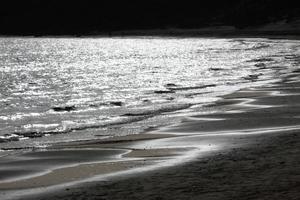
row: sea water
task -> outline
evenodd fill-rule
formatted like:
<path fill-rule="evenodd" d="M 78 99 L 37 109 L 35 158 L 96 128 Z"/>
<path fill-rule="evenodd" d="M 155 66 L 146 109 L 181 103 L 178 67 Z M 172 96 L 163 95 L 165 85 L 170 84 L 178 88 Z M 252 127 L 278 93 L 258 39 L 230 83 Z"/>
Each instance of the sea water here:
<path fill-rule="evenodd" d="M 256 86 L 272 82 L 296 66 L 294 57 L 299 54 L 299 42 L 290 40 L 250 38 L 237 39 L 144 37 L 110 38 L 10 38 L 0 38 L 0 149 L 4 150 L 22 148 L 43 147 L 53 143 L 81 140 L 89 140 L 122 135 L 137 134 L 148 128 L 169 125 L 180 121 L 183 116 L 200 112 L 202 107 L 215 101 L 223 95 L 245 87 Z"/>

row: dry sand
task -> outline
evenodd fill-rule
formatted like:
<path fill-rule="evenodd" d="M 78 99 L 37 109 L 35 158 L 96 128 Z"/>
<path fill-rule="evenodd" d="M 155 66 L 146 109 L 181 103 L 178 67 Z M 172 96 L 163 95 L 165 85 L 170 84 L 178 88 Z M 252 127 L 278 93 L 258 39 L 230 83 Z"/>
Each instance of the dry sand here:
<path fill-rule="evenodd" d="M 1 194 L 4 199 L 10 197 L 24 199 L 121 199 L 241 199 L 300 199 L 300 161 L 299 157 L 300 137 L 300 76 L 300 72 L 296 70 L 284 77 L 282 81 L 265 87 L 245 89 L 226 96 L 214 105 L 205 108 L 208 113 L 186 118 L 181 124 L 139 135 L 110 139 L 103 141 L 79 142 L 71 144 L 61 144 L 53 147 L 45 152 L 70 150 L 88 152 L 92 149 L 100 151 L 100 155 L 107 151 L 106 158 L 98 163 L 96 158 L 81 159 L 57 165 L 45 165 L 48 171 L 36 169 L 36 173 L 27 173 L 27 177 L 8 177 L 5 183 L 0 183 Z M 7 159 L 7 163 L 17 161 L 16 156 L 12 156 Z M 72 186 L 69 182 L 78 183 Z M 87 180 L 82 182 L 83 177 Z M 59 163 L 57 158 L 53 159 Z M 57 185 L 61 187 L 52 188 Z"/>

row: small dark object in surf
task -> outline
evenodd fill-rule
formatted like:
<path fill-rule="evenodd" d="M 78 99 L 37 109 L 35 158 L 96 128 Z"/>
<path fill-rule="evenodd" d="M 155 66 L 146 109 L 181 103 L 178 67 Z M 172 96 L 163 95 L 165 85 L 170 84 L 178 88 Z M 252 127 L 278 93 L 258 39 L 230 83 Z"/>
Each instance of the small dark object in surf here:
<path fill-rule="evenodd" d="M 216 84 L 210 84 L 208 85 L 197 86 L 187 87 L 172 88 L 168 88 L 172 91 L 176 91 L 185 90 L 191 90 L 204 89 L 210 87 L 216 87 Z"/>
<path fill-rule="evenodd" d="M 154 91 L 155 94 L 162 94 L 175 93 L 174 91 L 168 90 L 161 90 L 159 91 Z"/>
<path fill-rule="evenodd" d="M 166 87 L 176 87 L 177 85 L 173 83 L 169 83 L 164 86 Z"/>
<path fill-rule="evenodd" d="M 291 54 L 293 55 L 288 55 L 284 57 L 285 59 L 289 60 L 293 60 L 297 59 L 297 55 Z"/>
<path fill-rule="evenodd" d="M 255 74 L 253 75 L 249 75 L 248 77 L 244 77 L 245 80 L 249 80 L 253 81 L 257 80 L 260 75 L 263 75 L 261 74 Z"/>
<path fill-rule="evenodd" d="M 293 73 L 300 73 L 300 69 L 295 69 L 297 70 L 293 70 Z"/>
<path fill-rule="evenodd" d="M 259 58 L 246 61 L 247 62 L 269 62 L 273 61 L 273 58 L 269 58 L 268 57 L 264 58 Z"/>
<path fill-rule="evenodd" d="M 77 108 L 74 106 L 67 106 L 63 107 L 53 107 L 52 109 L 57 112 L 61 112 L 65 111 L 69 112 L 74 110 Z"/>
<path fill-rule="evenodd" d="M 110 102 L 110 105 L 118 106 L 122 106 L 124 104 L 122 102 L 118 101 L 114 102 Z"/>
<path fill-rule="evenodd" d="M 255 67 L 257 67 L 261 69 L 265 69 L 266 68 L 266 64 L 262 63 L 257 63 L 259 64 L 255 64 Z"/>
<path fill-rule="evenodd" d="M 43 137 L 41 136 L 45 135 L 41 132 L 33 131 L 29 132 L 17 133 L 14 133 L 20 136 L 31 138 Z"/>
<path fill-rule="evenodd" d="M 220 71 L 224 69 L 220 68 L 211 68 L 208 70 L 215 71 Z"/>
<path fill-rule="evenodd" d="M 144 113 L 127 113 L 120 116 L 129 117 L 135 117 L 148 115 Z"/>

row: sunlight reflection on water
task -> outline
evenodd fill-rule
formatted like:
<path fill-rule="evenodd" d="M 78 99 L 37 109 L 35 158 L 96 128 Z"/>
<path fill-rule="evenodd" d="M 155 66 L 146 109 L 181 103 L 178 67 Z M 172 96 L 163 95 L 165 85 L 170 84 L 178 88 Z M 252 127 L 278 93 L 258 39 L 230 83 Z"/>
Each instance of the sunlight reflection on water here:
<path fill-rule="evenodd" d="M 125 124 L 148 119 L 165 113 L 187 108 L 193 105 L 214 101 L 219 94 L 227 93 L 258 81 L 260 76 L 265 76 L 263 80 L 267 80 L 274 71 L 270 66 L 290 64 L 283 57 L 291 54 L 295 42 L 261 39 L 223 39 L 177 38 L 0 38 L 0 135 L 3 141 L 12 134 L 16 134 L 23 138 L 41 136 L 48 134 L 65 133 L 93 128 L 105 128 L 112 125 Z M 266 69 L 261 65 L 258 73 L 258 64 L 262 62 L 269 65 Z M 116 134 L 115 131 L 105 131 L 105 135 Z M 80 139 L 86 138 L 88 134 L 81 134 Z M 161 124 L 152 122 L 151 126 Z M 58 140 L 67 139 L 65 135 Z M 123 131 L 123 135 L 131 132 Z M 97 130 L 90 135 L 94 136 Z M 264 60 L 258 60 L 262 58 L 269 58 Z"/>

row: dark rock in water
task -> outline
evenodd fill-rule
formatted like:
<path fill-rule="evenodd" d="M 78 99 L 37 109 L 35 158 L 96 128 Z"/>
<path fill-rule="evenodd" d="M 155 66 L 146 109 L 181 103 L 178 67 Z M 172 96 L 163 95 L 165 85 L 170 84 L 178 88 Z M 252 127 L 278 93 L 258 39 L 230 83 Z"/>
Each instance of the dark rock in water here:
<path fill-rule="evenodd" d="M 135 117 L 147 115 L 148 114 L 142 113 L 127 113 L 120 116 L 131 117 Z"/>
<path fill-rule="evenodd" d="M 122 102 L 118 101 L 112 101 L 114 102 L 102 103 L 94 104 L 90 104 L 89 107 L 95 108 L 103 106 L 121 106 L 124 104 Z"/>
<path fill-rule="evenodd" d="M 258 78 L 259 75 L 249 75 L 249 78 L 255 79 Z"/>
<path fill-rule="evenodd" d="M 77 108 L 74 106 L 67 106 L 63 107 L 53 107 L 52 109 L 57 112 L 61 112 L 65 111 L 69 112 L 74 110 Z"/>
<path fill-rule="evenodd" d="M 246 62 L 269 62 L 273 61 L 273 58 L 271 58 L 265 57 L 267 58 L 263 58 L 253 59 Z"/>
<path fill-rule="evenodd" d="M 21 135 L 25 137 L 33 138 L 42 137 L 44 134 L 40 132 L 34 131 L 30 131 L 32 132 L 17 133 L 15 134 Z"/>
<path fill-rule="evenodd" d="M 122 102 L 118 101 L 114 102 L 110 102 L 110 105 L 118 106 L 122 106 L 124 104 Z"/>
<path fill-rule="evenodd" d="M 202 89 L 210 87 L 216 87 L 216 84 L 210 84 L 208 85 L 197 86 L 187 87 L 182 87 L 174 88 L 170 88 L 171 91 L 186 90 L 193 90 Z"/>
<path fill-rule="evenodd" d="M 155 94 L 162 94 L 175 93 L 173 90 L 161 90 L 157 91 L 154 91 Z"/>
<path fill-rule="evenodd" d="M 263 75 L 261 74 L 254 74 L 252 75 L 247 76 L 249 77 L 244 77 L 245 81 L 246 80 L 254 81 L 257 80 L 260 75 Z"/>
<path fill-rule="evenodd" d="M 178 85 L 171 83 L 169 83 L 164 86 L 166 87 L 176 87 Z"/>
<path fill-rule="evenodd" d="M 297 70 L 293 70 L 293 73 L 300 73 L 300 69 L 295 69 Z"/>
<path fill-rule="evenodd" d="M 215 71 L 220 71 L 224 69 L 220 68 L 211 68 L 208 70 Z"/>
<path fill-rule="evenodd" d="M 290 60 L 294 60 L 300 57 L 294 54 L 292 54 L 290 55 L 284 56 L 285 59 Z"/>
<path fill-rule="evenodd" d="M 254 67 L 257 67 L 261 69 L 265 69 L 266 68 L 266 64 L 264 63 L 259 63 L 254 65 L 256 66 Z"/>

